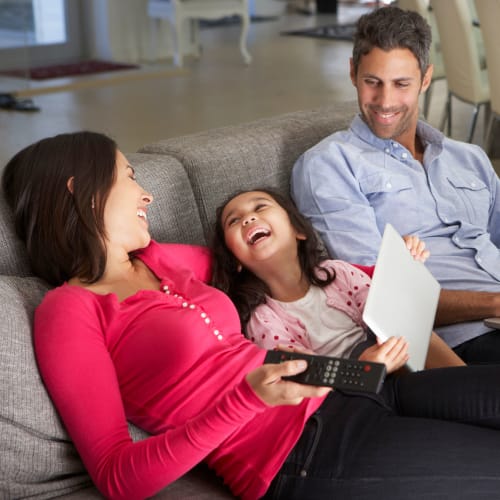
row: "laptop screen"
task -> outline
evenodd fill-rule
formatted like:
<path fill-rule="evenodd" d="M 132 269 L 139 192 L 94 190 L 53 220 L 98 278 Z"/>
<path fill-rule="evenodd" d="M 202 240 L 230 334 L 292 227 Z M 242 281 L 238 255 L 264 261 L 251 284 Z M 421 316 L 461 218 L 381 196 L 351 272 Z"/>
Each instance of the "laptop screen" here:
<path fill-rule="evenodd" d="M 440 291 L 440 285 L 423 263 L 415 260 L 407 249 L 404 241 L 391 224 L 386 224 L 371 284 L 363 314 L 363 320 L 375 335 L 383 340 L 387 339 L 392 336 L 404 336 L 409 343 L 409 359 L 407 363 L 408 368 L 414 371 L 422 370 L 425 365 L 430 338 L 432 332 Z"/>

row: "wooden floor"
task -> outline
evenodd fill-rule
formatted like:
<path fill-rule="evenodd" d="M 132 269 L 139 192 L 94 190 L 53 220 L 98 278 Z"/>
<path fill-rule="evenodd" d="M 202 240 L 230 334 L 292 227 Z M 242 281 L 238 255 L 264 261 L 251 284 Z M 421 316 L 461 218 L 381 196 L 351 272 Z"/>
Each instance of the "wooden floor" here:
<path fill-rule="evenodd" d="M 277 20 L 252 23 L 249 38 L 249 48 L 254 60 L 248 67 L 244 64 L 238 49 L 239 26 L 204 28 L 201 33 L 203 52 L 199 60 L 187 59 L 183 71 L 174 70 L 171 61 L 145 67 L 138 72 L 101 75 L 91 78 L 56 81 L 40 84 L 0 79 L 0 92 L 18 90 L 22 93 L 41 93 L 32 97 L 41 110 L 37 113 L 25 113 L 0 110 L 0 166 L 21 148 L 41 138 L 59 133 L 86 129 L 104 132 L 112 136 L 124 152 L 133 152 L 149 142 L 215 127 L 234 124 L 282 113 L 355 99 L 356 95 L 348 76 L 352 43 L 281 35 L 281 31 L 330 24 L 336 22 L 352 22 L 369 7 L 340 4 L 338 16 L 324 14 L 310 15 L 289 12 Z M 439 123 L 446 93 L 446 83 L 438 82 L 435 87 L 429 120 L 434 126 Z M 470 106 L 458 104 L 456 108 L 456 124 L 451 136 L 465 140 L 471 110 Z M 483 119 L 480 115 L 474 142 L 482 144 Z"/>

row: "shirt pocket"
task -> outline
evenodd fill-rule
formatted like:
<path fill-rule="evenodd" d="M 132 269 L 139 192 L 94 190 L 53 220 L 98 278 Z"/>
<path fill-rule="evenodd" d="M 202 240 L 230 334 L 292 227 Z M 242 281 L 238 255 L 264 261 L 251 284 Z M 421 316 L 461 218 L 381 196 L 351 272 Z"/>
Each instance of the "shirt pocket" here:
<path fill-rule="evenodd" d="M 488 187 L 482 180 L 475 176 L 462 174 L 460 177 L 448 178 L 450 184 L 454 195 L 454 200 L 455 214 L 458 220 L 465 221 L 482 228 L 486 228 L 488 224 L 491 198 Z"/>
<path fill-rule="evenodd" d="M 410 179 L 405 176 L 389 172 L 382 172 L 360 179 L 360 187 L 375 212 L 379 227 L 383 228 L 388 221 L 402 234 L 408 234 L 420 228 L 421 224 L 421 213 L 420 213 L 417 193 Z"/>

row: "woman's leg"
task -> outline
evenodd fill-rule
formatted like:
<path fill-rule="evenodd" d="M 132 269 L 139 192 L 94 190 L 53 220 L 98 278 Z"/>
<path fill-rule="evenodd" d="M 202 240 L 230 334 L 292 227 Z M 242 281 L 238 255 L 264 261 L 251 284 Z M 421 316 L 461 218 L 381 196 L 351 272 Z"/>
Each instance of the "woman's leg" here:
<path fill-rule="evenodd" d="M 388 404 L 399 414 L 403 416 L 419 417 L 449 420 L 500 429 L 500 365 L 477 365 L 464 367 L 426 370 L 397 377 L 389 377 L 384 385 L 381 395 Z"/>
<path fill-rule="evenodd" d="M 386 499 L 459 498 L 463 499 L 494 498 L 500 490 L 500 431 L 473 425 L 431 418 L 403 416 L 375 397 L 348 395 L 335 391 L 325 401 L 321 408 L 309 421 L 301 438 L 272 484 L 265 498 L 302 499 Z M 405 394 L 402 401 L 397 401 L 398 392 L 405 386 L 413 390 L 414 398 L 435 401 L 425 411 L 445 418 L 444 411 L 447 407 L 450 418 L 474 421 L 481 424 L 497 426 L 500 414 L 496 387 L 492 396 L 481 391 L 477 399 L 490 402 L 494 405 L 470 404 L 475 398 L 464 394 L 477 386 L 479 380 L 494 373 L 465 372 L 457 374 L 446 373 L 423 377 L 419 374 L 408 375 L 397 382 L 398 390 L 392 391 L 395 403 L 408 415 L 414 410 Z M 453 382 L 458 383 L 461 378 L 466 387 L 457 387 L 452 395 L 445 395 L 444 388 Z M 420 385 L 430 391 L 434 386 L 436 391 L 434 395 L 420 391 Z M 475 383 L 466 382 L 469 375 L 477 379 Z M 442 407 L 437 403 L 440 397 L 446 398 Z M 466 408 L 465 412 L 460 410 L 462 401 Z M 495 384 L 484 381 L 488 387 Z"/>

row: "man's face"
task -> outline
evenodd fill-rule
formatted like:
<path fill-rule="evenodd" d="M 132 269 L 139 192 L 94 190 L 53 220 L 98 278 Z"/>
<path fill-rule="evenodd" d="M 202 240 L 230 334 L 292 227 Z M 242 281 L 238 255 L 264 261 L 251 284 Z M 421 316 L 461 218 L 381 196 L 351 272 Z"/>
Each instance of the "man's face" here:
<path fill-rule="evenodd" d="M 362 56 L 358 68 L 357 74 L 354 74 L 353 64 L 351 59 L 351 79 L 357 90 L 359 107 L 364 119 L 374 134 L 383 139 L 395 139 L 409 149 L 414 143 L 417 123 L 419 114 L 418 103 L 419 95 L 427 89 L 430 84 L 432 73 L 431 65 L 422 79 L 417 59 L 409 49 L 394 49 L 387 51 L 374 47 L 367 55 Z"/>

